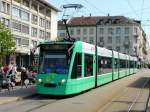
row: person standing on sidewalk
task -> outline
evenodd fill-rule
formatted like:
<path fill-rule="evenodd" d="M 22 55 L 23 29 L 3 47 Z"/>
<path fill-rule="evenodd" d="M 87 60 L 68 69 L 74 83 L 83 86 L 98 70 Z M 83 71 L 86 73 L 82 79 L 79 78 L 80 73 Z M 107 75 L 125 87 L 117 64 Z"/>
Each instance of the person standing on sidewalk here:
<path fill-rule="evenodd" d="M 27 85 L 25 84 L 25 80 L 29 79 L 28 78 L 28 76 L 25 68 L 23 66 L 21 73 L 21 87 L 26 86 L 27 89 Z"/>

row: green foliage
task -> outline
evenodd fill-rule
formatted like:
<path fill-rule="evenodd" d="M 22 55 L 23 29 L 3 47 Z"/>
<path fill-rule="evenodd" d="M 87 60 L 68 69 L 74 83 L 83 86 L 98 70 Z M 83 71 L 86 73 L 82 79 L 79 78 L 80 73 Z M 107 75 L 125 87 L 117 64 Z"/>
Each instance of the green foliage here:
<path fill-rule="evenodd" d="M 6 28 L 5 25 L 3 25 L 0 21 L 0 57 L 1 57 L 12 54 L 15 52 L 15 43 L 13 39 L 13 35 L 11 33 L 10 29 Z"/>

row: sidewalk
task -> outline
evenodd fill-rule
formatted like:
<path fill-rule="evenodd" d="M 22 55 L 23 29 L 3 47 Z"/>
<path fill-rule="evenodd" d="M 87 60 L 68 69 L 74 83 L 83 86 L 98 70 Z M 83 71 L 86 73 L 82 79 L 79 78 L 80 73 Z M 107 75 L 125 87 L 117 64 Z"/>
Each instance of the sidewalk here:
<path fill-rule="evenodd" d="M 9 90 L 7 90 L 0 92 L 0 105 L 3 104 L 4 104 L 15 101 L 23 99 L 33 95 L 35 95 L 35 85 L 32 85 L 28 86 L 28 88 L 24 88 L 26 87 L 22 88 L 19 86 L 20 87 L 16 87 L 16 89 L 8 91 Z"/>

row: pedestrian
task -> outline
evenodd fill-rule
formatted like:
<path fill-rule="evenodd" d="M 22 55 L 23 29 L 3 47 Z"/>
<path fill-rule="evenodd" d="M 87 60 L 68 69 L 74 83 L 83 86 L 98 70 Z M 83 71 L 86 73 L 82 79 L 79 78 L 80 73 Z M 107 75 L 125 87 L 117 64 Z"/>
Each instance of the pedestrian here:
<path fill-rule="evenodd" d="M 21 87 L 25 86 L 27 89 L 27 81 L 28 83 L 27 79 L 28 81 L 28 76 L 26 70 L 27 69 L 23 67 L 21 73 Z"/>
<path fill-rule="evenodd" d="M 8 65 L 7 64 L 3 67 L 3 71 L 6 76 L 9 69 Z"/>

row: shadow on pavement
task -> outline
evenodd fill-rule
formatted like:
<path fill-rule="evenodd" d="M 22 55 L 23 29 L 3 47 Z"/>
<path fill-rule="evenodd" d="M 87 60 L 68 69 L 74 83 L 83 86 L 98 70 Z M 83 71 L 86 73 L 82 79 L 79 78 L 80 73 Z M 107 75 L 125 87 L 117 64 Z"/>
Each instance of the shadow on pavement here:
<path fill-rule="evenodd" d="M 142 78 L 140 78 L 135 81 L 129 85 L 128 85 L 128 87 L 132 87 L 132 88 L 149 88 L 150 86 L 149 86 L 150 85 L 150 78 L 149 77 L 142 77 Z M 146 84 L 145 84 L 146 83 Z M 145 85 L 144 84 L 145 84 Z"/>

